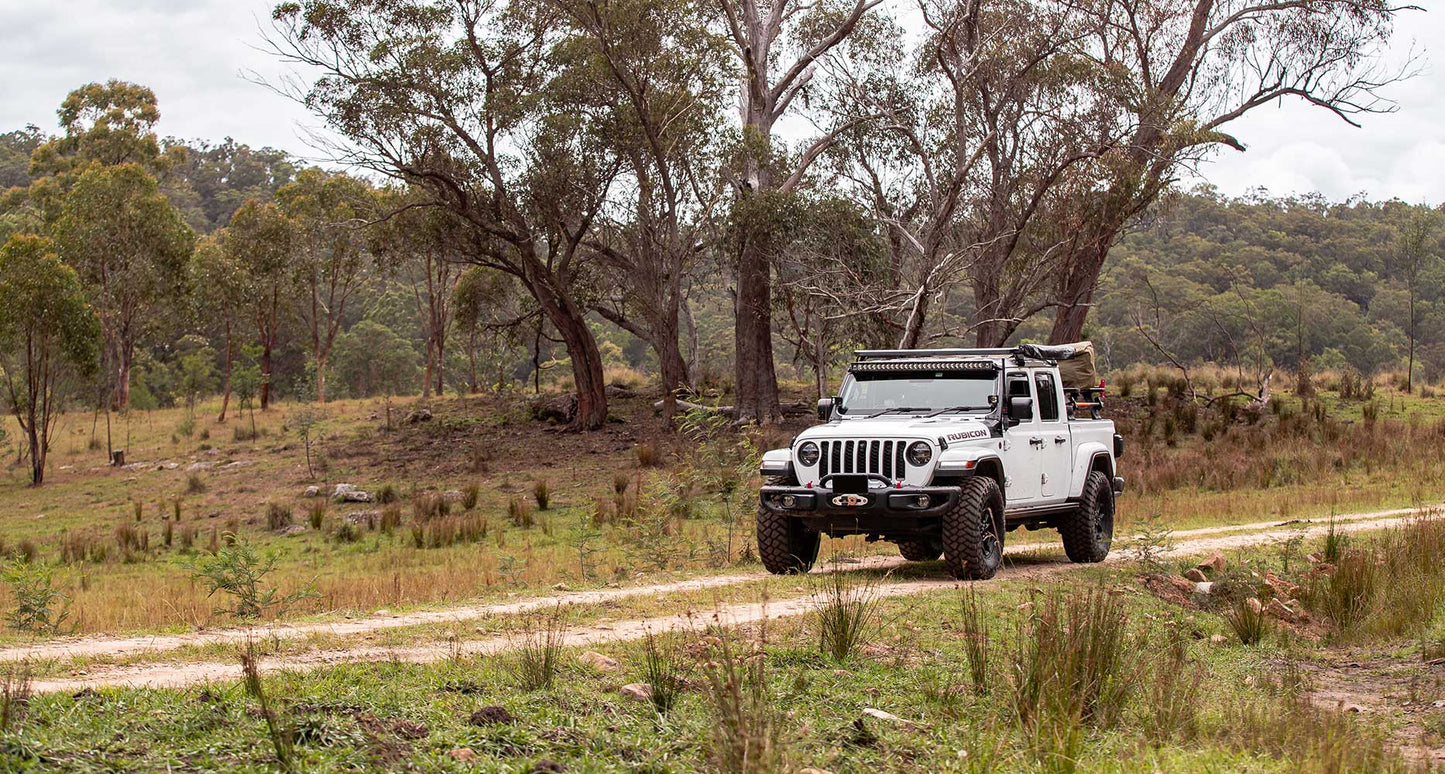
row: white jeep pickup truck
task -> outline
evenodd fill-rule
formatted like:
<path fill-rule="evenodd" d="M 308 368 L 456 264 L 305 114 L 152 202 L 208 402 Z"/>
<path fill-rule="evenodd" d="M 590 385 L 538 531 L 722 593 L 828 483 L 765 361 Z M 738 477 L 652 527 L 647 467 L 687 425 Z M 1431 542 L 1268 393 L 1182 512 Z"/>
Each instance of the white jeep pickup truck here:
<path fill-rule="evenodd" d="M 1091 348 L 1086 344 L 1049 347 L 1026 345 L 1010 349 L 890 350 L 857 352 L 837 396 L 819 401 L 818 416 L 825 423 L 798 434 L 789 448 L 765 452 L 760 466 L 763 478 L 756 518 L 758 549 L 765 567 L 774 574 L 806 573 L 816 560 L 821 535 L 866 535 L 868 540 L 895 541 L 906 560 L 927 561 L 942 557 L 954 578 L 990 579 L 1001 567 L 1005 533 L 1020 527 L 1058 529 L 1068 556 L 1074 562 L 1101 562 L 1111 549 L 1116 494 L 1124 487 L 1116 467 L 1124 447 L 1112 421 L 1101 417 L 1103 391 L 1093 373 Z M 1082 356 L 1089 383 L 1079 383 L 1080 368 L 1065 369 L 1074 384 L 1062 383 L 1059 364 Z"/>

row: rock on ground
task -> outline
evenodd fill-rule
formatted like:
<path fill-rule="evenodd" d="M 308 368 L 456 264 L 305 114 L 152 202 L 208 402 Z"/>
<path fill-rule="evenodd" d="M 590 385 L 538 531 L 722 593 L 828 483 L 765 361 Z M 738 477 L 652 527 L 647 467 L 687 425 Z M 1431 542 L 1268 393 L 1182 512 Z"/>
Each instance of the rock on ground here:
<path fill-rule="evenodd" d="M 622 695 L 638 701 L 650 701 L 654 692 L 650 685 L 643 683 L 633 683 L 624 685 L 618 690 Z"/>
<path fill-rule="evenodd" d="M 620 666 L 618 661 L 603 654 L 593 651 L 589 651 L 579 656 L 579 662 L 599 671 L 616 671 Z"/>

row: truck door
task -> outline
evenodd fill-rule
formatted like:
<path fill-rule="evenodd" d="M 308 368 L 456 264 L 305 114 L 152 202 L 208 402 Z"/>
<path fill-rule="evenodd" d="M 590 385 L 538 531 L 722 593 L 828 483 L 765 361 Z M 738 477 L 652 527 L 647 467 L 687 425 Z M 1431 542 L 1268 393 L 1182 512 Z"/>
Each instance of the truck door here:
<path fill-rule="evenodd" d="M 1008 507 L 1032 505 L 1036 504 L 1040 495 L 1041 455 L 1038 450 L 1042 439 L 1039 428 L 1037 399 L 1032 417 L 1021 419 L 1017 424 L 1007 423 L 1001 453 L 1006 480 L 1005 497 Z M 1009 399 L 1016 397 L 1034 397 L 1030 379 L 1026 371 L 1008 372 L 1005 382 L 1004 407 L 1009 406 Z"/>
<path fill-rule="evenodd" d="M 1072 471 L 1072 444 L 1070 438 L 1070 431 L 1056 376 L 1052 370 L 1039 370 L 1034 372 L 1034 381 L 1036 400 L 1037 431 L 1044 443 L 1035 445 L 1040 459 L 1040 504 L 1062 502 L 1069 494 Z"/>

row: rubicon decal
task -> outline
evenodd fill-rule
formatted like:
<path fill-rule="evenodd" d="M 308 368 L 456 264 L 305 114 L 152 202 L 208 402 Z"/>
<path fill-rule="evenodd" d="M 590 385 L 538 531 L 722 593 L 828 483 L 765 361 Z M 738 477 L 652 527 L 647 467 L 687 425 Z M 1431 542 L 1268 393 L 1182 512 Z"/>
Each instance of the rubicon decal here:
<path fill-rule="evenodd" d="M 867 497 L 855 494 L 842 494 L 833 497 L 831 501 L 833 505 L 840 507 L 858 507 L 867 505 L 869 501 Z"/>
<path fill-rule="evenodd" d="M 988 435 L 988 431 L 984 429 L 969 430 L 971 431 L 950 434 L 946 436 L 946 440 L 951 441 L 960 441 L 980 437 L 984 437 Z"/>

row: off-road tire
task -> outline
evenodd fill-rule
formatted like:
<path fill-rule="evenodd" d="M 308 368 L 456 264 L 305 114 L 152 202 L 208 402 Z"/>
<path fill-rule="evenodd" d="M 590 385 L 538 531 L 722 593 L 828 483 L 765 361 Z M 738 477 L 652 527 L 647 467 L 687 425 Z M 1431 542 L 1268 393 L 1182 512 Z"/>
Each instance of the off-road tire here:
<path fill-rule="evenodd" d="M 1103 561 L 1111 549 L 1115 504 L 1114 495 L 1109 477 L 1097 469 L 1089 473 L 1084 484 L 1079 509 L 1061 524 L 1060 530 L 1066 554 L 1071 561 L 1077 563 L 1095 563 Z"/>
<path fill-rule="evenodd" d="M 816 560 L 821 540 L 820 533 L 806 529 L 799 520 L 771 511 L 759 503 L 756 510 L 756 532 L 759 556 L 764 566 L 770 573 L 780 575 L 803 574 L 809 571 Z M 785 485 L 792 482 L 778 479 L 771 479 L 765 482 L 769 485 Z"/>
<path fill-rule="evenodd" d="M 985 580 L 993 577 L 1002 565 L 1004 537 L 1003 523 L 1004 499 L 1001 490 L 993 479 L 982 475 L 963 479 L 959 500 L 942 518 L 942 538 L 945 566 L 954 577 L 963 580 Z"/>
<path fill-rule="evenodd" d="M 897 543 L 900 555 L 908 561 L 920 562 L 937 560 L 943 552 L 942 544 L 932 540 L 919 540 L 915 541 L 901 541 Z"/>

